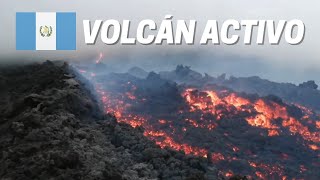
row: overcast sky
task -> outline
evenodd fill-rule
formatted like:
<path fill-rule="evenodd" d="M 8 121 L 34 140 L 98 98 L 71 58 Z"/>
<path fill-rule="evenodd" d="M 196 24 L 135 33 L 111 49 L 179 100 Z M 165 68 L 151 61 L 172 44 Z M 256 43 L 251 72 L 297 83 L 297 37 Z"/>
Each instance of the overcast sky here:
<path fill-rule="evenodd" d="M 153 61 L 161 61 L 163 55 L 168 56 L 175 64 L 183 60 L 175 61 L 174 56 L 180 53 L 194 53 L 193 59 L 185 61 L 198 69 L 202 69 L 215 74 L 224 71 L 230 74 L 242 76 L 257 75 L 277 81 L 297 82 L 302 80 L 313 79 L 319 81 L 320 63 L 320 54 L 319 47 L 320 33 L 319 12 L 320 2 L 316 0 L 303 1 L 299 0 L 267 0 L 263 1 L 245 0 L 230 0 L 226 1 L 214 0 L 194 0 L 190 1 L 182 0 L 163 0 L 159 1 L 141 0 L 115 1 L 105 0 L 1 0 L 0 23 L 1 38 L 0 45 L 0 59 L 9 59 L 18 57 L 22 61 L 26 59 L 82 59 L 101 52 L 105 53 L 105 59 L 125 54 L 125 57 L 131 58 L 130 62 L 134 62 L 134 58 L 139 58 L 139 54 L 153 53 L 160 58 L 153 58 Z M 86 19 L 91 20 L 102 19 L 100 20 L 115 19 L 120 21 L 124 19 L 132 20 L 132 29 L 140 21 L 144 19 L 154 19 L 158 24 L 162 21 L 167 13 L 174 16 L 173 21 L 180 19 L 188 20 L 193 19 L 198 21 L 198 32 L 202 32 L 204 23 L 210 19 L 221 21 L 228 19 L 260 19 L 283 20 L 300 19 L 305 23 L 306 29 L 305 39 L 302 44 L 294 46 L 283 43 L 279 46 L 271 45 L 254 45 L 248 46 L 239 44 L 234 46 L 201 46 L 197 45 L 189 46 L 132 46 L 109 46 L 99 43 L 94 46 L 84 45 L 82 20 Z M 33 52 L 15 50 L 15 12 L 29 12 L 31 11 L 47 12 L 72 11 L 77 12 L 77 51 Z M 148 68 L 152 69 L 153 63 L 149 63 Z M 145 61 L 138 61 L 144 66 Z M 224 66 L 217 69 L 217 65 Z M 166 61 L 167 66 L 171 64 Z M 212 63 L 209 62 L 212 56 Z M 162 64 L 157 62 L 153 64 Z M 181 56 L 187 58 L 189 56 Z"/>

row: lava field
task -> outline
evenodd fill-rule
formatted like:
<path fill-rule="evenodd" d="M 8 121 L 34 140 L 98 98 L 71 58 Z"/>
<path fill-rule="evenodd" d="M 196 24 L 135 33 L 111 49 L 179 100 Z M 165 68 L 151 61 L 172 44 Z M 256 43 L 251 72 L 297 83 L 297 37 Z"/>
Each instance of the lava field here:
<path fill-rule="evenodd" d="M 105 112 L 114 114 L 118 122 L 128 124 L 135 128 L 143 128 L 144 136 L 153 141 L 163 149 L 173 149 L 189 155 L 197 156 L 206 159 L 218 169 L 226 179 L 238 174 L 244 175 L 249 179 L 320 179 L 320 115 L 312 107 L 317 106 L 314 102 L 310 103 L 300 104 L 294 101 L 290 102 L 272 94 L 263 96 L 258 93 L 248 93 L 231 89 L 234 84 L 226 83 L 218 83 L 219 81 L 207 75 L 203 78 L 201 74 L 192 71 L 189 67 L 179 66 L 173 72 L 147 73 L 137 67 L 133 73 L 107 73 L 101 74 L 89 69 L 79 69 L 77 70 L 91 82 Z M 297 89 L 304 87 L 293 87 Z"/>

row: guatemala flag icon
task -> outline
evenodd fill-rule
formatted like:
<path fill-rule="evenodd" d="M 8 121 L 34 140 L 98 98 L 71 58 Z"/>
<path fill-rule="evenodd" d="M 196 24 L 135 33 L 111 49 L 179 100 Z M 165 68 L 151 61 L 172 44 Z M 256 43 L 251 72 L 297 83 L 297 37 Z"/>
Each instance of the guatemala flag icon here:
<path fill-rule="evenodd" d="M 72 12 L 21 12 L 16 12 L 16 50 L 76 50 L 76 13 Z"/>

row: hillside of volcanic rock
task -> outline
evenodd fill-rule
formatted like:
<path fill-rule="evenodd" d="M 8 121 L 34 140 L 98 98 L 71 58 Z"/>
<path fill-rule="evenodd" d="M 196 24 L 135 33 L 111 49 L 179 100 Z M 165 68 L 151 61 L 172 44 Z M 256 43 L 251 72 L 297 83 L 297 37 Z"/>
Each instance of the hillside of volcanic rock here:
<path fill-rule="evenodd" d="M 170 74 L 150 72 L 146 78 L 139 78 L 128 73 L 114 73 L 98 75 L 93 72 L 78 70 L 93 83 L 104 108 L 105 112 L 112 113 L 117 117 L 117 121 L 126 123 L 135 128 L 143 128 L 145 137 L 153 141 L 162 148 L 169 148 L 206 159 L 215 166 L 226 178 L 238 174 L 246 175 L 250 179 L 319 179 L 320 157 L 319 151 L 320 145 L 320 117 L 316 112 L 301 105 L 288 103 L 275 95 L 261 96 L 254 94 L 240 93 L 214 83 L 208 83 L 210 76 L 201 77 L 202 75 L 180 65 L 176 71 Z M 143 72 L 136 69 L 135 72 Z M 200 82 L 194 80 L 200 78 Z"/>
<path fill-rule="evenodd" d="M 0 179 L 20 179 L 26 180 L 31 179 L 108 179 L 112 180 L 161 179 L 224 179 L 216 168 L 205 158 L 185 155 L 183 151 L 179 152 L 168 148 L 162 148 L 143 135 L 144 130 L 140 128 L 132 128 L 129 124 L 118 123 L 114 116 L 106 114 L 99 110 L 99 104 L 93 92 L 94 87 L 90 85 L 67 64 L 62 62 L 52 62 L 48 61 L 42 64 L 35 64 L 20 66 L 8 66 L 0 67 L 0 174 Z M 144 133 L 152 133 L 150 130 Z M 204 155 L 202 151 L 198 155 Z M 113 86 L 117 89 L 122 87 Z"/>
<path fill-rule="evenodd" d="M 186 66 L 179 65 L 175 70 L 171 71 L 166 71 L 160 72 L 161 77 L 168 80 L 173 80 L 178 83 L 183 83 L 195 85 L 199 86 L 200 85 L 202 86 L 206 84 L 218 84 L 218 85 L 230 88 L 238 92 L 244 92 L 252 94 L 257 94 L 261 96 L 275 95 L 281 98 L 287 102 L 305 106 L 314 110 L 320 113 L 320 91 L 318 90 L 318 86 L 314 81 L 310 81 L 304 82 L 298 85 L 290 83 L 278 83 L 263 79 L 257 76 L 249 77 L 234 77 L 226 78 L 225 73 L 217 77 L 213 77 L 207 74 L 205 76 L 191 69 L 190 67 Z"/>

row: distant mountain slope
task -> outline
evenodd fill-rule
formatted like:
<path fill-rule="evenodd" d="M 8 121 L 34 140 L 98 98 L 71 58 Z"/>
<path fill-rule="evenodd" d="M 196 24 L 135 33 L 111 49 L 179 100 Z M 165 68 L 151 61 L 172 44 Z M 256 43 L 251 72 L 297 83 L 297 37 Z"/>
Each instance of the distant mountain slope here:
<path fill-rule="evenodd" d="M 313 109 L 314 110 L 320 112 L 320 91 L 316 89 L 317 85 L 315 85 L 313 81 L 309 81 L 301 84 L 299 86 L 289 83 L 278 83 L 263 79 L 256 76 L 250 77 L 241 77 L 239 78 L 235 77 L 225 78 L 225 74 L 217 77 L 212 77 L 206 74 L 203 76 L 199 73 L 186 66 L 179 65 L 176 69 L 172 71 L 168 71 L 160 72 L 161 77 L 169 80 L 173 80 L 179 83 L 185 83 L 194 85 L 215 84 L 227 87 L 239 92 L 253 93 L 257 94 L 261 96 L 274 95 L 279 97 L 286 101 L 286 102 L 299 104 Z"/>
<path fill-rule="evenodd" d="M 137 67 L 132 67 L 134 68 L 130 68 L 128 71 L 128 73 L 134 76 L 141 78 L 146 78 L 148 76 L 148 72 L 147 72 L 141 68 Z"/>
<path fill-rule="evenodd" d="M 283 99 L 288 102 L 295 103 L 306 106 L 315 110 L 319 112 L 320 110 L 320 92 L 319 90 L 307 87 L 303 87 L 297 86 L 293 84 L 287 83 L 277 83 L 262 79 L 258 77 L 239 78 L 231 77 L 232 78 L 222 81 L 218 83 L 222 85 L 233 89 L 240 92 L 254 93 L 258 94 L 262 96 L 271 95 L 269 94 L 275 95 Z"/>

